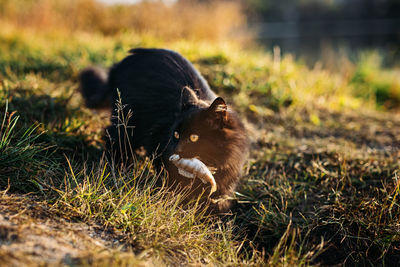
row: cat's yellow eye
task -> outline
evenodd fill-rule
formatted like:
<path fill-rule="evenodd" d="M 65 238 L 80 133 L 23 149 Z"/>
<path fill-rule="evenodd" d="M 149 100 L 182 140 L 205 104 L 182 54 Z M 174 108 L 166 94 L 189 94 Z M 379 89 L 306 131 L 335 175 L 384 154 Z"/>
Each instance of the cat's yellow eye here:
<path fill-rule="evenodd" d="M 174 133 L 174 137 L 177 139 L 179 139 L 179 134 L 176 130 Z"/>
<path fill-rule="evenodd" d="M 190 141 L 193 142 L 197 142 L 199 138 L 199 136 L 195 134 L 191 134 L 190 137 Z"/>

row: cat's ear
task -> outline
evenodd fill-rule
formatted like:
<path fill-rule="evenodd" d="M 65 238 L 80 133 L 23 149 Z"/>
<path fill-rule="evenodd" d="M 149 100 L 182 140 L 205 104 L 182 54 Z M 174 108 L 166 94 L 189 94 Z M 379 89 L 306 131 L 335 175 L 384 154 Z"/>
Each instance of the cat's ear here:
<path fill-rule="evenodd" d="M 181 99 L 182 109 L 185 109 L 189 107 L 190 106 L 196 105 L 196 104 L 199 100 L 196 94 L 192 89 L 187 86 L 184 86 L 182 90 L 182 94 Z"/>
<path fill-rule="evenodd" d="M 221 97 L 217 97 L 213 102 L 208 109 L 208 113 L 212 122 L 221 128 L 225 125 L 228 120 L 228 117 L 227 106 L 224 100 Z"/>

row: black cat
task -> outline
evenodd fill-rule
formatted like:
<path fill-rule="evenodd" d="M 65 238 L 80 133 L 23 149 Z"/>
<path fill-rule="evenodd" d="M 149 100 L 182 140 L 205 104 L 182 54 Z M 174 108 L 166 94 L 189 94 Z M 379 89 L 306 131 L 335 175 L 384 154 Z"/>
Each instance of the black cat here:
<path fill-rule="evenodd" d="M 148 49 L 138 48 L 130 51 L 130 55 L 112 67 L 107 75 L 105 71 L 95 68 L 88 68 L 80 74 L 81 91 L 87 106 L 92 108 L 108 106 L 112 109 L 112 124 L 107 130 L 114 144 L 110 149 L 114 150 L 126 146 L 126 142 L 121 145 L 122 137 L 126 138 L 125 131 L 120 128 L 117 118 L 118 112 L 115 108 L 115 103 L 118 98 L 118 90 L 124 106 L 125 116 L 128 110 L 132 110 L 132 117 L 127 124 L 133 127 L 131 136 L 128 132 L 129 143 L 134 150 L 143 149 L 149 155 L 159 155 L 158 161 L 163 164 L 168 172 L 168 185 L 175 186 L 190 187 L 191 194 L 188 198 L 194 198 L 203 193 L 205 200 L 210 192 L 210 184 L 204 184 L 198 179 L 191 179 L 179 174 L 177 168 L 168 159 L 173 154 L 178 154 L 182 158 L 198 158 L 207 166 L 213 167 L 215 171 L 214 177 L 217 185 L 217 191 L 212 194 L 210 206 L 215 213 L 229 211 L 230 203 L 226 198 L 231 196 L 240 177 L 247 150 L 247 139 L 244 127 L 236 114 L 226 106 L 225 101 L 213 93 L 206 81 L 190 62 L 179 54 L 170 50 L 160 49 Z"/>

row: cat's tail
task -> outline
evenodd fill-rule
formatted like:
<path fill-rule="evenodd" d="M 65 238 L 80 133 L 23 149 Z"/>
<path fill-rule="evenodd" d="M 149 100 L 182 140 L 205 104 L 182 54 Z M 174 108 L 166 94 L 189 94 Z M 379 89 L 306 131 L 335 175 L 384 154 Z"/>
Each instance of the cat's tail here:
<path fill-rule="evenodd" d="M 111 91 L 108 85 L 108 75 L 107 71 L 101 68 L 97 67 L 90 67 L 83 70 L 79 75 L 80 91 L 87 107 L 97 109 L 109 107 L 111 106 Z"/>

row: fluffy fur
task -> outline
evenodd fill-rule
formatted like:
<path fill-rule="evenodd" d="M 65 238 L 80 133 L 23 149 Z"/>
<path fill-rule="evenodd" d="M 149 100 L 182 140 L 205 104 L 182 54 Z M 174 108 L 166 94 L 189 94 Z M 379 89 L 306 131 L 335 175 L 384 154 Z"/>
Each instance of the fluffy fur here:
<path fill-rule="evenodd" d="M 124 131 L 118 128 L 117 111 L 114 107 L 115 102 L 118 98 L 117 89 L 119 90 L 124 107 L 124 112 L 131 110 L 133 115 L 128 125 L 135 127 L 128 139 L 134 150 L 139 149 L 144 150 L 149 155 L 157 155 L 158 162 L 164 165 L 169 175 L 168 184 L 172 186 L 190 187 L 190 199 L 202 194 L 207 197 L 211 185 L 203 185 L 199 179 L 191 179 L 181 176 L 175 166 L 169 162 L 168 158 L 173 154 L 178 154 L 182 157 L 188 158 L 197 157 L 208 166 L 216 167 L 217 171 L 214 175 L 218 189 L 211 197 L 220 200 L 209 203 L 211 209 L 215 212 L 225 212 L 229 210 L 230 202 L 225 198 L 231 196 L 239 179 L 247 150 L 247 140 L 244 127 L 237 115 L 228 107 L 223 99 L 216 96 L 209 87 L 206 81 L 190 62 L 176 52 L 162 49 L 144 49 L 140 48 L 131 50 L 129 55 L 110 69 L 108 78 L 104 72 L 96 68 L 90 68 L 83 71 L 80 76 L 81 92 L 89 107 L 103 106 L 106 101 L 112 110 L 112 124 L 107 130 L 114 142 L 110 145 L 113 151 L 121 147 L 121 137 L 125 138 Z M 195 142 L 189 141 L 192 134 L 198 135 L 199 139 Z"/>

